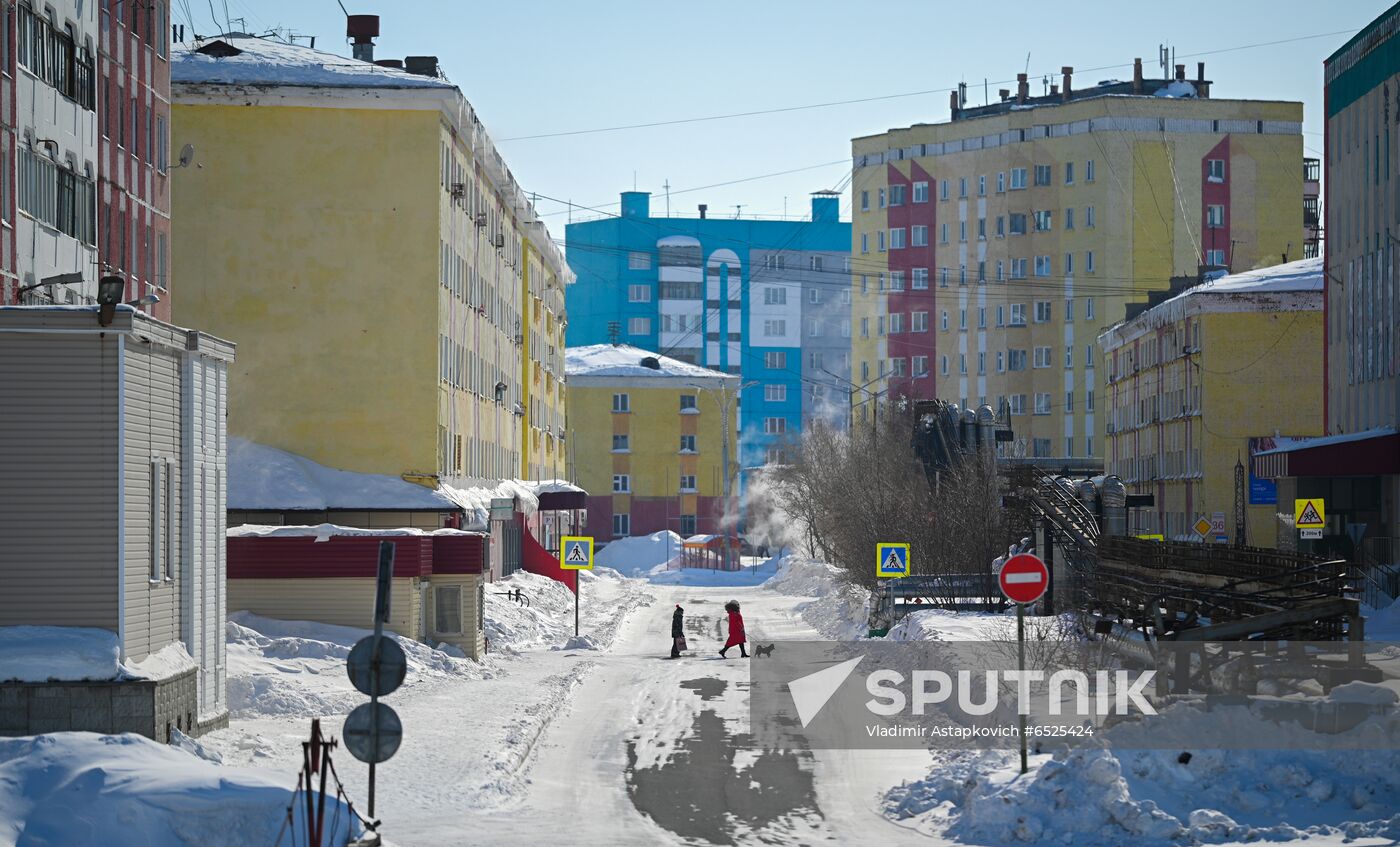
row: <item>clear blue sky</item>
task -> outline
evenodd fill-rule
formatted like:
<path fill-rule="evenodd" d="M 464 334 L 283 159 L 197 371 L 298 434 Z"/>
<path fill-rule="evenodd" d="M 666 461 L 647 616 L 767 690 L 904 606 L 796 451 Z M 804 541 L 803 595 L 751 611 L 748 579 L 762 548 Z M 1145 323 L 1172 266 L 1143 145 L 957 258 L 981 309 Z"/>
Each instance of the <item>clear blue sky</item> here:
<path fill-rule="evenodd" d="M 635 187 L 654 192 L 653 210 L 664 208 L 663 181 L 675 191 L 817 165 L 801 172 L 673 195 L 672 210 L 689 215 L 699 201 L 709 204 L 712 215 L 783 213 L 805 211 L 808 191 L 836 186 L 847 173 L 851 138 L 913 123 L 947 120 L 949 87 L 966 80 L 971 104 L 981 104 L 985 77 L 993 95 L 1029 63 L 1034 93 L 1047 73 L 1057 82 L 1061 65 L 1074 65 L 1079 86 L 1108 78 L 1130 78 L 1132 58 L 1141 56 L 1148 74 L 1156 73 L 1158 44 L 1173 46 L 1193 77 L 1197 60 L 1204 60 L 1218 97 L 1303 100 L 1308 155 L 1321 155 L 1322 59 L 1391 4 L 1377 0 L 1213 0 L 1182 0 L 1169 4 L 1125 4 L 1118 0 L 986 3 L 981 18 L 967 14 L 968 4 L 886 0 L 876 3 L 817 0 L 722 0 L 685 4 L 655 0 L 595 0 L 591 2 L 478 3 L 441 0 L 343 0 L 351 13 L 378 13 L 383 18 L 376 56 L 437 55 L 450 79 L 463 89 L 525 190 L 615 211 L 618 192 Z M 349 55 L 338 0 L 176 0 L 175 20 L 203 35 L 224 30 L 223 17 L 244 18 L 253 33 L 277 26 L 316 36 L 318 49 Z M 734 113 L 930 90 L 936 93 L 734 119 L 531 140 L 512 137 Z M 541 198 L 539 206 L 556 238 L 563 238 L 563 206 Z M 1233 48 L 1306 36 L 1316 37 L 1248 49 Z"/>

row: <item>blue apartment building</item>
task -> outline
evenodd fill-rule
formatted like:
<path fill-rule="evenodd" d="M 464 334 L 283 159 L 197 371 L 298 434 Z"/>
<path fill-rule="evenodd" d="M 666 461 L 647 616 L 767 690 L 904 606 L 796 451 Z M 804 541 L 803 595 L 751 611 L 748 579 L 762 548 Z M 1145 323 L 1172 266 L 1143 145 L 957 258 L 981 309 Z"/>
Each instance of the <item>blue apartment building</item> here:
<path fill-rule="evenodd" d="M 621 194 L 621 215 L 567 225 L 566 259 L 578 279 L 565 290 L 569 319 L 566 341 L 569 347 L 617 341 L 742 377 L 745 386 L 740 403 L 739 461 L 744 468 L 784 460 L 783 445 L 797 437 L 805 423 L 819 418 L 844 426 L 847 420 L 850 371 L 850 223 L 840 221 L 840 195 L 828 191 L 813 194 L 810 220 L 774 220 L 708 217 L 704 205 L 696 218 L 651 216 L 649 192 Z"/>

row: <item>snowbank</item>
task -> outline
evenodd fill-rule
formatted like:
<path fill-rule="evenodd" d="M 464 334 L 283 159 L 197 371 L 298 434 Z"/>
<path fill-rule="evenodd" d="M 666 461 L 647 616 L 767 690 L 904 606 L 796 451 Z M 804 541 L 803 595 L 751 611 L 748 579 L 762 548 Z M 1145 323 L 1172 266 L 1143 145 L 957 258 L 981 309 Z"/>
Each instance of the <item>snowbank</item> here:
<path fill-rule="evenodd" d="M 870 593 L 865 589 L 842 580 L 838 569 L 830 565 L 791 555 L 780 560 L 775 576 L 763 583 L 765 589 L 791 595 L 815 598 L 795 607 L 805 621 L 816 629 L 826 638 L 834 640 L 848 640 L 866 637 L 868 632 Z"/>
<path fill-rule="evenodd" d="M 364 702 L 364 697 L 351 686 L 344 663 L 356 641 L 371 634 L 371 630 L 305 621 L 289 621 L 266 618 L 242 611 L 231 614 L 225 628 L 228 647 L 228 696 L 231 714 L 238 719 L 259 716 L 317 716 L 343 714 Z M 479 679 L 491 676 L 491 672 L 476 662 L 388 632 L 404 650 L 409 665 L 404 690 L 447 678 Z"/>
<path fill-rule="evenodd" d="M 657 566 L 646 576 L 652 583 L 659 584 L 701 587 L 741 587 L 761 585 L 778 575 L 780 564 L 778 558 L 771 558 L 763 562 L 747 566 L 734 571 L 700 568 L 689 568 L 669 570 L 664 566 Z"/>
<path fill-rule="evenodd" d="M 1362 613 L 1365 618 L 1365 636 L 1368 641 L 1379 641 L 1400 642 L 1400 600 L 1386 607 L 1379 609 L 1373 609 L 1363 606 Z"/>
<path fill-rule="evenodd" d="M 302 456 L 237 437 L 229 437 L 228 442 L 228 508 L 257 511 L 352 509 L 451 510 L 455 505 L 448 498 L 432 490 L 393 476 L 353 472 L 326 467 Z"/>
<path fill-rule="evenodd" d="M 673 377 L 710 378 L 737 383 L 738 377 L 685 362 L 626 344 L 598 344 L 567 348 L 565 352 L 565 369 L 568 377 L 625 377 L 658 378 Z M 641 360 L 649 357 L 658 362 L 658 368 L 643 367 Z"/>
<path fill-rule="evenodd" d="M 884 811 L 887 816 L 931 836 L 975 843 L 1069 843 L 1089 847 L 1130 843 L 1144 847 L 1263 840 L 1291 840 L 1322 835 L 1395 838 L 1400 835 L 1400 773 L 1394 767 L 1394 750 L 1240 750 L 1200 749 L 1138 750 L 1114 749 L 1135 732 L 1152 732 L 1151 727 L 1127 725 L 1125 738 L 1112 728 L 1093 746 L 1033 757 L 1031 773 L 1021 777 L 1015 751 L 949 752 L 935 754 L 935 766 L 926 778 L 895 787 L 885 796 Z M 1199 730 L 1226 723 L 1248 733 L 1277 733 L 1279 726 L 1241 706 L 1211 711 L 1179 707 L 1163 712 L 1159 719 L 1169 732 L 1190 738 Z M 1363 739 L 1396 729 L 1374 717 L 1351 731 Z"/>
<path fill-rule="evenodd" d="M 485 531 L 489 530 L 490 506 L 492 499 L 513 499 L 521 513 L 527 516 L 535 514 L 539 509 L 539 495 L 547 493 L 573 492 L 580 493 L 584 490 L 564 480 L 513 480 L 484 481 L 477 485 L 464 485 L 460 487 L 441 482 L 438 492 L 449 499 L 465 512 L 465 527 L 470 530 Z"/>
<path fill-rule="evenodd" d="M 545 648 L 564 643 L 565 639 L 573 634 L 574 595 L 567 587 L 551 578 L 519 570 L 506 578 L 486 586 L 485 630 L 490 652 L 508 652 Z M 510 600 L 504 594 L 520 590 L 528 601 L 528 605 Z"/>
<path fill-rule="evenodd" d="M 108 847 L 231 847 L 276 843 L 293 795 L 285 773 L 221 767 L 177 748 L 134 735 L 105 736 L 81 731 L 0 740 L 0 844 L 101 845 Z M 327 828 L 334 822 L 327 844 L 342 845 L 353 834 L 350 811 L 333 798 L 326 799 Z M 300 824 L 302 804 L 297 804 L 296 821 Z"/>
<path fill-rule="evenodd" d="M 101 628 L 45 626 L 0 626 L 0 681 L 38 682 L 59 681 L 98 681 L 128 679 L 165 679 L 192 668 L 196 665 L 180 643 L 171 644 L 138 661 L 120 662 L 120 640 L 115 632 Z"/>
<path fill-rule="evenodd" d="M 625 576 L 638 576 L 660 566 L 666 566 L 672 560 L 680 557 L 682 540 L 680 536 L 672 531 L 666 530 L 647 535 L 623 538 L 610 542 L 595 555 L 595 565 L 612 568 Z"/>
<path fill-rule="evenodd" d="M 977 641 L 1016 640 L 1016 626 L 1014 614 L 1008 615 L 984 612 L 959 612 L 941 609 L 928 609 L 907 614 L 892 627 L 885 638 L 891 641 Z"/>

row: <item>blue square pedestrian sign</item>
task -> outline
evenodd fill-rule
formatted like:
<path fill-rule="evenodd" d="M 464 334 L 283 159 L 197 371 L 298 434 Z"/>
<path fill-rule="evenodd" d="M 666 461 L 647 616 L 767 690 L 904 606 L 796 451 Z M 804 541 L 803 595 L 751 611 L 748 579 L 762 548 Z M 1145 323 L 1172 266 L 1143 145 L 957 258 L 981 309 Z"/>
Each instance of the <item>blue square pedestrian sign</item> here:
<path fill-rule="evenodd" d="M 593 566 L 594 538 L 590 537 L 563 536 L 561 540 L 560 559 L 560 568 L 567 570 L 591 570 Z"/>
<path fill-rule="evenodd" d="M 877 578 L 896 578 L 908 576 L 910 571 L 909 543 L 877 543 Z"/>

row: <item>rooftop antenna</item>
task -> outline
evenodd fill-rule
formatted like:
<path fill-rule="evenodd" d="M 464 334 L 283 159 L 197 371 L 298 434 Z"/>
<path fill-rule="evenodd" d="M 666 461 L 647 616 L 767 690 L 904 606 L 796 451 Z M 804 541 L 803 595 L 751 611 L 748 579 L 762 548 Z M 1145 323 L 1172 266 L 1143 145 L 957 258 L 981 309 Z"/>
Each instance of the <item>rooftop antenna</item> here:
<path fill-rule="evenodd" d="M 668 177 L 663 183 L 663 188 L 665 192 L 666 206 L 666 215 L 669 219 L 671 213 L 670 210 L 670 202 L 669 191 L 670 187 L 669 180 Z"/>
<path fill-rule="evenodd" d="M 607 325 L 607 334 L 610 344 L 614 346 L 618 346 L 620 335 L 620 321 L 609 321 Z"/>
<path fill-rule="evenodd" d="M 736 214 L 735 218 L 738 219 L 741 217 L 742 204 L 736 204 Z"/>
<path fill-rule="evenodd" d="M 984 76 L 984 106 L 989 105 L 989 83 L 988 79 Z"/>
<path fill-rule="evenodd" d="M 1031 57 L 1031 52 L 1028 52 L 1025 64 L 1024 72 L 1028 75 L 1029 71 L 1029 64 Z"/>
<path fill-rule="evenodd" d="M 1159 44 L 1159 65 L 1161 66 L 1163 74 L 1163 79 L 1170 79 L 1170 57 L 1168 47 L 1164 44 Z"/>

